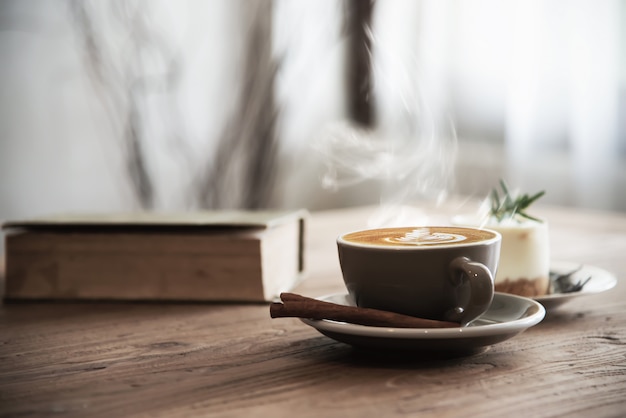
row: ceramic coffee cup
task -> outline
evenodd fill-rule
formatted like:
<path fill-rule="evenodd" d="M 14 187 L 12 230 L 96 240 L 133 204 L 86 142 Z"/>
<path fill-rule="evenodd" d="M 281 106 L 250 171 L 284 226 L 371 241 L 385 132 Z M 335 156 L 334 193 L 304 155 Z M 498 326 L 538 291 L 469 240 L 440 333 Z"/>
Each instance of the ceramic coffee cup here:
<path fill-rule="evenodd" d="M 492 302 L 494 291 L 494 279 L 499 259 L 501 236 L 497 231 L 466 227 L 430 226 L 426 227 L 408 227 L 362 230 L 341 235 L 337 239 L 340 264 L 347 290 L 356 302 L 357 306 L 385 310 L 423 318 L 457 322 L 465 326 L 485 312 Z"/>

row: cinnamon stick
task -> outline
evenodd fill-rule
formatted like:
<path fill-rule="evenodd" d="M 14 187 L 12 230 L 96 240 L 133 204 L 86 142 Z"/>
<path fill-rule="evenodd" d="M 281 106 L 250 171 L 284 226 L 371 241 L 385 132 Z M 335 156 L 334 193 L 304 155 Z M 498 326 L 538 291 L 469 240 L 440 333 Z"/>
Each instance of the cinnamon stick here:
<path fill-rule="evenodd" d="M 271 318 L 288 317 L 295 317 L 321 320 L 322 319 L 332 320 L 362 325 L 381 327 L 408 328 L 443 328 L 460 327 L 458 323 L 421 318 L 406 315 L 382 310 L 341 305 L 315 299 L 292 293 L 280 293 L 281 303 L 271 303 L 270 308 L 270 314 Z"/>

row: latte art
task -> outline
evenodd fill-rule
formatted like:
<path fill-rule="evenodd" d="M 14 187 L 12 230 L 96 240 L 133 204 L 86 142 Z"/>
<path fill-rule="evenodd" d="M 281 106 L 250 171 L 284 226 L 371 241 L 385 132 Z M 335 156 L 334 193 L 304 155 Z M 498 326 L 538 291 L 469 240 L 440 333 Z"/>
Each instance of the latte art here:
<path fill-rule="evenodd" d="M 466 245 L 473 244 L 494 239 L 497 235 L 491 231 L 472 228 L 454 227 L 445 226 L 437 227 L 409 227 L 387 228 L 359 231 L 344 235 L 342 239 L 348 242 L 365 245 L 399 247 L 429 247 L 453 245 Z"/>
<path fill-rule="evenodd" d="M 432 232 L 427 228 L 422 228 L 407 232 L 404 236 L 396 237 L 387 237 L 385 240 L 391 243 L 410 244 L 417 245 L 435 245 L 439 244 L 460 242 L 467 239 L 465 235 L 442 232 Z"/>

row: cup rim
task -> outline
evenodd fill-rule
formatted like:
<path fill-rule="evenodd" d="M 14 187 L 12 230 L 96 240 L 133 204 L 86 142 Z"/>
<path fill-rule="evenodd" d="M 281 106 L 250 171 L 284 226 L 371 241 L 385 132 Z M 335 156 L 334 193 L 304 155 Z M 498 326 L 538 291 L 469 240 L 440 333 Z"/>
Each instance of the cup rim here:
<path fill-rule="evenodd" d="M 358 229 L 342 233 L 336 237 L 337 244 L 354 247 L 369 249 L 397 251 L 428 251 L 439 250 L 445 248 L 473 247 L 489 245 L 502 240 L 502 236 L 500 232 L 487 228 L 466 226 L 446 225 L 427 225 L 423 226 L 404 226 L 392 227 L 370 228 Z M 350 241 L 343 239 L 347 235 L 357 232 L 371 231 L 389 229 L 396 229 L 398 228 L 413 228 L 417 229 L 426 228 L 448 228 L 485 231 L 492 233 L 494 236 L 485 240 L 470 242 L 469 243 L 461 241 L 456 243 L 448 243 L 440 245 L 393 245 L 367 244 Z"/>

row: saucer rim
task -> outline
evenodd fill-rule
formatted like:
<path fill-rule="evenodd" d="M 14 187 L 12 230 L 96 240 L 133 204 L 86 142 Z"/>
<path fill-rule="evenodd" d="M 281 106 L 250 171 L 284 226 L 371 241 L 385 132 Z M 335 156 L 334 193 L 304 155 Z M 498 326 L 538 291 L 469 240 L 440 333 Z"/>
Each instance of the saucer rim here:
<path fill-rule="evenodd" d="M 527 308 L 526 312 L 534 308 L 533 312 L 525 316 L 514 320 L 480 325 L 472 325 L 465 327 L 441 328 L 406 328 L 378 327 L 354 324 L 324 319 L 320 320 L 304 318 L 299 318 L 302 322 L 321 331 L 360 336 L 399 339 L 453 339 L 495 336 L 518 333 L 539 323 L 545 318 L 546 310 L 542 304 L 529 298 L 498 292 L 494 292 L 494 299 L 508 299 L 508 303 L 514 302 L 520 304 L 525 304 Z M 327 301 L 339 296 L 345 298 L 348 294 L 344 291 L 316 298 L 320 300 Z"/>

